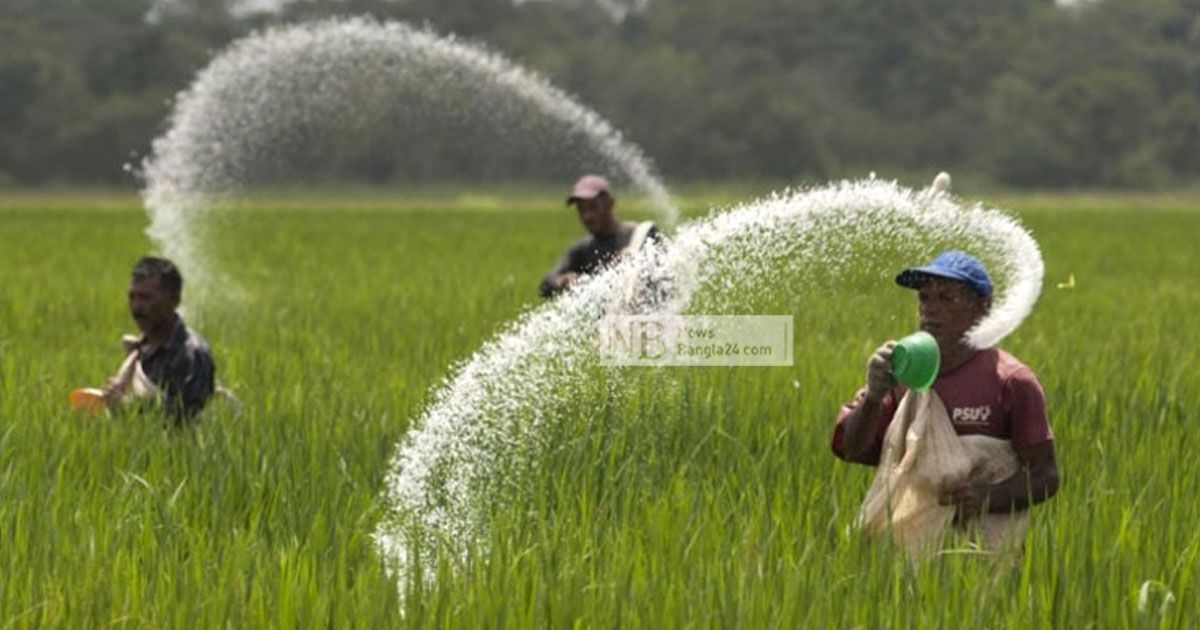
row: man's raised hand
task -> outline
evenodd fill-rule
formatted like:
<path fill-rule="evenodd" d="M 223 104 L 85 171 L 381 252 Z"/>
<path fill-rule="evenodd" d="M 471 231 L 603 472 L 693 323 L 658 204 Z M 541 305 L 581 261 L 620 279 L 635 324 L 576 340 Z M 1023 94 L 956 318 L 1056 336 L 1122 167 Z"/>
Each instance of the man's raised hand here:
<path fill-rule="evenodd" d="M 898 383 L 892 371 L 891 362 L 892 352 L 896 342 L 892 340 L 886 342 L 877 349 L 867 362 L 867 396 L 876 400 L 882 398 L 888 391 L 897 386 Z"/>
<path fill-rule="evenodd" d="M 576 272 L 564 272 L 554 278 L 554 285 L 558 290 L 567 289 L 577 281 L 579 276 Z"/>

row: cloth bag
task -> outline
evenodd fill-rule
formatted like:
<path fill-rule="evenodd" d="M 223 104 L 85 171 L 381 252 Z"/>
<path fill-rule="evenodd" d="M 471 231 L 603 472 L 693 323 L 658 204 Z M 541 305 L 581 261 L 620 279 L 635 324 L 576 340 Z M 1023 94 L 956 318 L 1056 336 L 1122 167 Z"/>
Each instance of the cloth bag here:
<path fill-rule="evenodd" d="M 934 391 L 917 392 L 910 390 L 903 398 L 886 433 L 876 475 L 857 516 L 854 526 L 872 538 L 887 537 L 914 558 L 939 548 L 945 542 L 955 515 L 955 507 L 939 505 L 940 494 L 968 484 L 991 484 L 1007 479 L 1019 471 L 1020 465 L 1009 441 L 981 435 L 957 436 L 944 404 Z M 1012 513 L 984 514 L 966 524 L 977 545 L 989 551 L 997 551 L 1009 545 L 1020 544 L 1027 526 L 1027 510 Z"/>
<path fill-rule="evenodd" d="M 640 250 L 644 244 L 654 224 L 650 221 L 644 221 L 637 224 L 631 236 L 630 240 L 622 250 L 618 254 L 618 259 L 622 259 L 630 258 Z"/>
<path fill-rule="evenodd" d="M 666 297 L 665 288 L 670 282 L 662 275 L 662 271 L 651 266 L 646 266 L 633 273 L 626 274 L 621 286 L 617 286 L 615 294 L 619 297 L 611 313 L 618 316 L 644 314 L 652 312 L 664 302 Z M 650 221 L 644 221 L 637 224 L 627 245 L 618 253 L 617 262 L 622 262 L 632 258 L 645 246 L 654 223 Z"/>
<path fill-rule="evenodd" d="M 128 403 L 132 401 L 159 397 L 161 393 L 160 389 L 149 379 L 142 368 L 139 351 L 135 349 L 129 353 L 118 370 L 114 378 L 121 384 L 124 393 L 122 399 L 122 403 Z"/>

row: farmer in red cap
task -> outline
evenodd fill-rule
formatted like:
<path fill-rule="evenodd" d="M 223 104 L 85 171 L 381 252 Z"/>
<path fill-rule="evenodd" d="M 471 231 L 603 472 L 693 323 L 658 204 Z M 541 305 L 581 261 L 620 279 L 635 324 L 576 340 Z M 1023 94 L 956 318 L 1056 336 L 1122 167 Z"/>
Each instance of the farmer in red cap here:
<path fill-rule="evenodd" d="M 918 291 L 920 328 L 936 338 L 940 352 L 940 370 L 930 390 L 941 402 L 954 434 L 961 439 L 990 438 L 1003 441 L 1005 450 L 1015 457 L 1014 474 L 988 483 L 970 483 L 943 490 L 937 501 L 955 508 L 957 522 L 964 525 L 984 514 L 1017 514 L 1057 493 L 1059 481 L 1053 434 L 1048 423 L 1043 391 L 1035 374 L 1015 357 L 996 347 L 978 349 L 968 344 L 964 335 L 990 311 L 993 285 L 981 261 L 961 251 L 946 251 L 928 265 L 906 269 L 894 278 L 898 285 Z M 907 392 L 893 376 L 890 359 L 895 342 L 886 342 L 868 361 L 866 385 L 839 413 L 832 442 L 834 453 L 843 460 L 875 466 L 881 465 L 881 452 L 886 452 L 885 438 Z"/>
<path fill-rule="evenodd" d="M 579 240 L 570 247 L 550 272 L 541 281 L 540 292 L 543 297 L 552 297 L 567 289 L 582 276 L 596 273 L 620 258 L 637 251 L 647 240 L 660 241 L 661 235 L 657 227 L 649 221 L 639 223 L 620 221 L 614 213 L 616 202 L 609 183 L 605 178 L 595 175 L 586 175 L 575 182 L 566 204 L 575 206 L 581 222 L 590 235 Z"/>

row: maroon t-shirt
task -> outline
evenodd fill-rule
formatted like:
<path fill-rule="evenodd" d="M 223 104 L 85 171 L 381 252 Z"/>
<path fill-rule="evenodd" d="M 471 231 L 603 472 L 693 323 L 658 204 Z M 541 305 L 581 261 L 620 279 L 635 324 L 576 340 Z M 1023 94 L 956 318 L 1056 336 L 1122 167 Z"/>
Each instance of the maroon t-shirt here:
<path fill-rule="evenodd" d="M 1054 440 L 1048 423 L 1043 390 L 1033 372 L 1013 356 L 995 347 L 977 352 L 963 364 L 951 370 L 940 373 L 932 388 L 943 401 L 957 435 L 985 435 L 1011 441 L 1016 450 Z M 906 391 L 905 387 L 897 387 L 884 395 L 880 404 L 878 428 L 869 456 L 870 461 L 877 463 L 881 453 L 884 435 Z M 841 408 L 832 440 L 833 451 L 840 458 L 845 459 L 843 447 L 843 422 L 847 415 L 861 404 L 866 392 L 865 388 L 858 392 L 854 399 Z"/>

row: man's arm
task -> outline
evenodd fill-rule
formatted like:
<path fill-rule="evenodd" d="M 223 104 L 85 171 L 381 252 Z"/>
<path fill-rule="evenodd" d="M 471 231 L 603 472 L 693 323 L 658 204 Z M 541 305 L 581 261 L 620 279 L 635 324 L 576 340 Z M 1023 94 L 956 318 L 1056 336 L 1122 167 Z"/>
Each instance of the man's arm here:
<path fill-rule="evenodd" d="M 215 366 L 211 353 L 205 348 L 197 350 L 173 367 L 165 393 L 165 402 L 166 410 L 178 422 L 194 419 L 203 409 L 215 390 Z"/>
<path fill-rule="evenodd" d="M 195 418 L 205 406 L 215 391 L 215 365 L 211 353 L 207 352 L 197 353 L 192 372 L 189 379 L 185 382 L 183 393 L 183 400 L 185 412 L 189 418 Z"/>
<path fill-rule="evenodd" d="M 562 256 L 551 271 L 545 275 L 540 284 L 539 292 L 542 298 L 550 298 L 565 290 L 577 276 L 577 269 L 574 263 L 577 245 L 572 245 Z"/>
<path fill-rule="evenodd" d="M 872 465 L 877 464 L 878 453 L 875 452 L 880 431 L 880 424 L 886 421 L 884 398 L 896 383 L 890 364 L 893 341 L 889 341 L 878 348 L 868 362 L 866 391 L 861 398 L 839 421 L 839 426 L 835 435 L 835 452 L 840 445 L 840 454 L 845 460 Z"/>
<path fill-rule="evenodd" d="M 941 497 L 942 505 L 956 504 L 960 518 L 972 517 L 984 512 L 995 513 L 1005 513 L 1021 510 L 1051 498 L 1059 489 L 1059 477 L 1054 442 L 1050 441 L 1016 450 L 1020 469 L 1014 476 L 995 484 L 962 487 Z"/>
<path fill-rule="evenodd" d="M 882 421 L 882 395 L 872 395 L 868 390 L 860 403 L 841 420 L 842 434 L 841 441 L 842 455 L 848 461 L 872 465 L 876 465 L 878 456 L 873 449 L 875 438 L 879 431 L 879 425 Z"/>

